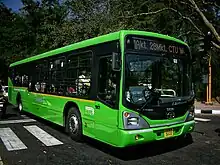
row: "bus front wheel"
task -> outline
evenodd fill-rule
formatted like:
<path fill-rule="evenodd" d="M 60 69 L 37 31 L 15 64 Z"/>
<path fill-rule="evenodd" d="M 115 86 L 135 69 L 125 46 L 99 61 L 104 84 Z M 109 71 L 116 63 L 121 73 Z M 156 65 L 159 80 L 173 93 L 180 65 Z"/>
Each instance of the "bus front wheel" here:
<path fill-rule="evenodd" d="M 81 116 L 78 109 L 74 107 L 71 107 L 68 112 L 68 114 L 66 120 L 66 130 L 70 137 L 74 140 L 79 142 L 82 141 L 82 136 L 83 138 L 82 131 L 82 123 Z"/>

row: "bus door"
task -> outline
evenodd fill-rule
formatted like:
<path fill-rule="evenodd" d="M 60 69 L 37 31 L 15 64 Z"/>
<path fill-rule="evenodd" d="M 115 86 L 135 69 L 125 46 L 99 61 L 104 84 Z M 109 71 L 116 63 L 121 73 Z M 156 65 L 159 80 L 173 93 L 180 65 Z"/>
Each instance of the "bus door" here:
<path fill-rule="evenodd" d="M 117 108 L 118 104 L 118 98 L 120 79 L 120 75 L 117 73 L 112 71 L 112 65 L 111 61 L 112 57 L 113 56 L 109 55 L 105 56 L 99 57 L 99 64 L 100 65 L 96 66 L 98 71 L 99 69 L 99 74 L 95 73 L 98 77 L 98 82 L 96 83 L 97 85 L 95 89 L 97 89 L 97 98 L 98 98 L 95 103 L 95 108 L 94 112 L 95 120 L 95 135 L 99 135 L 97 136 L 103 140 L 115 143 L 114 142 L 111 137 L 116 137 L 117 135 L 118 119 L 118 112 Z"/>
<path fill-rule="evenodd" d="M 118 117 L 118 110 L 113 109 L 106 105 L 101 102 L 97 101 L 95 103 L 94 115 L 95 117 L 95 134 L 103 140 L 107 141 L 111 139 L 110 137 L 117 136 Z"/>

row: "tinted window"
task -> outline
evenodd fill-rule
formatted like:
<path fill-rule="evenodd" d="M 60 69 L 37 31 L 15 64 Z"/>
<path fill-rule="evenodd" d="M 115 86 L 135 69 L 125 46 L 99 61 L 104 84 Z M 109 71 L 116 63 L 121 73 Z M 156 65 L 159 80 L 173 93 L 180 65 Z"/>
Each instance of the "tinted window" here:
<path fill-rule="evenodd" d="M 64 81 L 65 77 L 66 60 L 65 57 L 61 57 L 53 60 L 50 60 L 49 65 L 49 80 L 50 84 L 47 86 L 48 92 L 52 94 L 65 95 L 65 90 L 66 86 Z"/>
<path fill-rule="evenodd" d="M 92 53 L 90 52 L 86 53 L 84 53 L 82 54 L 69 56 L 68 60 L 67 61 L 68 65 L 67 70 L 67 76 L 66 80 L 68 85 L 67 88 L 67 95 L 72 96 L 82 96 L 86 97 L 89 96 L 90 92 L 91 82 L 91 76 L 92 58 Z"/>
<path fill-rule="evenodd" d="M 112 65 L 111 58 L 112 60 L 111 56 L 106 56 L 108 57 L 101 57 L 99 63 L 99 77 L 98 85 L 99 83 L 98 94 L 99 98 L 112 106 L 116 106 L 117 94 L 117 90 L 119 83 L 119 78 L 116 73 L 117 73 L 112 70 Z"/>

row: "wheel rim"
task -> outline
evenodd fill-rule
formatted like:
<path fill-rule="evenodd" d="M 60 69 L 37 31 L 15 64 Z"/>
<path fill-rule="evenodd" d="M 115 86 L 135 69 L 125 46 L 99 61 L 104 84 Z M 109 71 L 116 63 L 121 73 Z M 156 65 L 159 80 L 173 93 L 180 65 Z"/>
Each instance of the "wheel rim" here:
<path fill-rule="evenodd" d="M 70 130 L 72 133 L 76 133 L 78 129 L 79 125 L 78 119 L 74 114 L 70 117 L 69 122 L 69 126 Z"/>
<path fill-rule="evenodd" d="M 22 112 L 22 104 L 20 102 L 18 106 L 20 112 L 21 110 Z"/>

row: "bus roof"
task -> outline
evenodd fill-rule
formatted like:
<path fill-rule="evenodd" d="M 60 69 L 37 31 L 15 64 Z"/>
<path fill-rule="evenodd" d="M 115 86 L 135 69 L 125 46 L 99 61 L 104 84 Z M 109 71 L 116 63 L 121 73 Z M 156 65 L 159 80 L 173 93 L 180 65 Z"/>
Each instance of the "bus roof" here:
<path fill-rule="evenodd" d="M 98 44 L 110 41 L 117 40 L 121 37 L 119 36 L 124 36 L 130 34 L 142 35 L 155 37 L 174 41 L 184 45 L 188 46 L 186 43 L 180 40 L 170 36 L 152 32 L 141 31 L 129 30 L 122 30 L 120 31 L 111 33 L 93 38 L 82 41 L 75 43 L 59 48 L 53 50 L 37 55 L 31 57 L 15 62 L 10 65 L 10 67 L 18 65 L 32 61 L 38 60 L 39 59 L 44 58 L 58 54 L 67 52 L 73 50 L 86 47 L 89 46 Z"/>

